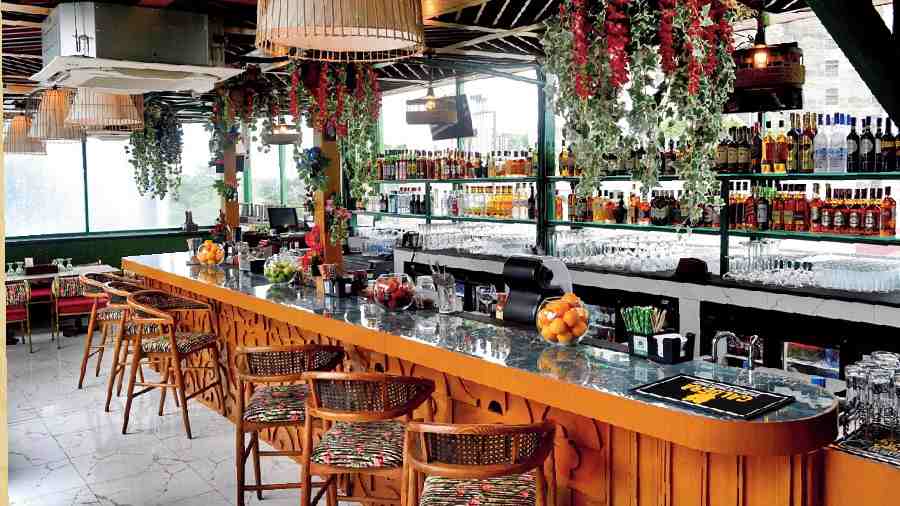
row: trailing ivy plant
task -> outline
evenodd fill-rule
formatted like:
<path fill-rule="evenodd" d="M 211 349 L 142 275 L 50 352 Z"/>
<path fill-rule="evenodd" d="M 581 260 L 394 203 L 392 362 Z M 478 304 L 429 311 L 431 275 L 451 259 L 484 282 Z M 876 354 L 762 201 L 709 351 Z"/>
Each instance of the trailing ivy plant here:
<path fill-rule="evenodd" d="M 173 108 L 163 102 L 146 105 L 144 113 L 144 128 L 131 133 L 129 145 L 125 148 L 131 164 L 134 168 L 136 186 L 140 195 L 148 195 L 152 198 L 164 199 L 169 192 L 177 193 L 181 183 L 183 138 L 182 125 Z"/>
<path fill-rule="evenodd" d="M 633 149 L 644 153 L 632 175 L 642 183 L 642 191 L 646 193 L 657 184 L 659 173 L 658 152 L 663 151 L 666 133 L 683 146 L 683 156 L 675 171 L 685 184 L 681 211 L 691 224 L 699 219 L 704 207 L 720 204 L 712 167 L 713 154 L 721 127 L 723 106 L 733 87 L 734 65 L 731 56 L 731 23 L 735 14 L 730 0 L 562 0 L 559 16 L 549 21 L 543 40 L 546 56 L 543 67 L 556 79 L 548 79 L 548 89 L 557 113 L 565 119 L 565 134 L 584 173 L 577 190 L 585 195 L 597 187 L 619 157 Z"/>
<path fill-rule="evenodd" d="M 227 202 L 236 202 L 238 199 L 238 190 L 237 185 L 233 185 L 226 183 L 223 179 L 215 180 L 212 186 L 213 188 L 219 196 L 221 198 Z"/>

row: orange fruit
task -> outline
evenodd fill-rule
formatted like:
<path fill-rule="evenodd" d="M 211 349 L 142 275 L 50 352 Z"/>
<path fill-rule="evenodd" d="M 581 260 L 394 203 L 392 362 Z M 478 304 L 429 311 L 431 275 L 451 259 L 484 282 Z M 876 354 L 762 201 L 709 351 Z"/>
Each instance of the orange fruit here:
<path fill-rule="evenodd" d="M 577 310 L 579 308 L 574 308 L 567 311 L 563 316 L 564 321 L 569 327 L 573 327 L 580 322 L 580 319 Z"/>
<path fill-rule="evenodd" d="M 582 307 L 578 307 L 573 309 L 578 317 L 578 319 L 584 322 L 587 322 L 588 318 L 588 314 L 586 310 Z"/>
<path fill-rule="evenodd" d="M 573 293 L 567 293 L 562 296 L 561 300 L 573 306 L 580 306 L 581 302 L 580 298 Z"/>
<path fill-rule="evenodd" d="M 574 326 L 572 327 L 571 332 L 575 337 L 579 337 L 583 335 L 587 330 L 587 325 L 583 322 L 579 322 Z"/>
<path fill-rule="evenodd" d="M 537 325 L 539 329 L 543 329 L 549 322 L 550 321 L 545 311 L 540 311 L 538 312 L 537 321 Z"/>
<path fill-rule="evenodd" d="M 555 342 L 555 335 L 551 330 L 549 327 L 546 327 L 542 329 L 541 334 L 546 340 L 550 341 Z"/>
<path fill-rule="evenodd" d="M 562 318 L 557 318 L 552 321 L 546 328 L 551 330 L 554 334 L 558 334 L 569 331 L 568 327 Z"/>
<path fill-rule="evenodd" d="M 560 300 L 561 301 L 552 301 L 547 305 L 546 309 L 556 314 L 556 316 L 562 316 L 570 309 L 570 305 Z"/>
<path fill-rule="evenodd" d="M 565 332 L 561 333 L 556 336 L 559 342 L 563 344 L 567 344 L 571 343 L 574 338 L 573 334 L 569 332 Z"/>

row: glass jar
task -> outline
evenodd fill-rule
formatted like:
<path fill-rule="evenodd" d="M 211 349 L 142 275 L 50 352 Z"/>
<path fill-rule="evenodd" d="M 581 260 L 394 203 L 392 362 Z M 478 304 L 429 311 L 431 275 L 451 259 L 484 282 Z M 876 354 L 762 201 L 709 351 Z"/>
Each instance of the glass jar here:
<path fill-rule="evenodd" d="M 280 284 L 289 283 L 294 277 L 298 270 L 297 256 L 289 255 L 279 254 L 271 256 L 267 259 L 264 265 L 264 274 L 269 282 L 275 284 Z"/>
<path fill-rule="evenodd" d="M 379 276 L 375 281 L 373 294 L 375 302 L 384 308 L 391 311 L 402 311 L 410 307 L 414 299 L 415 287 L 408 275 L 400 273 L 392 273 Z"/>
<path fill-rule="evenodd" d="M 548 298 L 541 303 L 536 316 L 536 326 L 543 339 L 548 342 L 561 345 L 577 345 L 588 331 L 590 319 L 588 311 L 580 299 L 570 292 L 561 297 Z"/>

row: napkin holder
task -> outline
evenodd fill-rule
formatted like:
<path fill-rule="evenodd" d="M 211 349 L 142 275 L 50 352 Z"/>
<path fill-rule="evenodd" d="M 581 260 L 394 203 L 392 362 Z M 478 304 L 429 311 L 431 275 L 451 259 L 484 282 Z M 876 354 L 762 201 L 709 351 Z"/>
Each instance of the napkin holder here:
<path fill-rule="evenodd" d="M 694 351 L 695 333 L 687 333 L 685 337 L 675 333 L 657 333 L 650 336 L 643 336 L 629 333 L 629 350 L 632 355 L 643 357 L 658 363 L 673 364 L 694 360 Z"/>

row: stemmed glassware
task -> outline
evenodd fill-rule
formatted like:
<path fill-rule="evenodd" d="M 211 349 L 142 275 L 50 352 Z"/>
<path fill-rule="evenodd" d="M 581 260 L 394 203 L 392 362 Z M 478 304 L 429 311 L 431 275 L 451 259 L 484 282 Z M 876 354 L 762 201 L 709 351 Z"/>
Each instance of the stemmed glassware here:
<path fill-rule="evenodd" d="M 15 274 L 20 275 L 24 275 L 25 273 L 24 265 L 24 261 L 17 261 L 16 263 L 16 267 Z"/>
<path fill-rule="evenodd" d="M 65 267 L 66 271 L 73 271 L 74 269 L 73 265 L 72 264 L 72 258 L 66 258 L 65 261 Z"/>
<path fill-rule="evenodd" d="M 8 276 L 13 275 L 15 275 L 14 263 L 12 262 L 8 262 L 7 265 L 7 269 L 6 273 Z"/>

